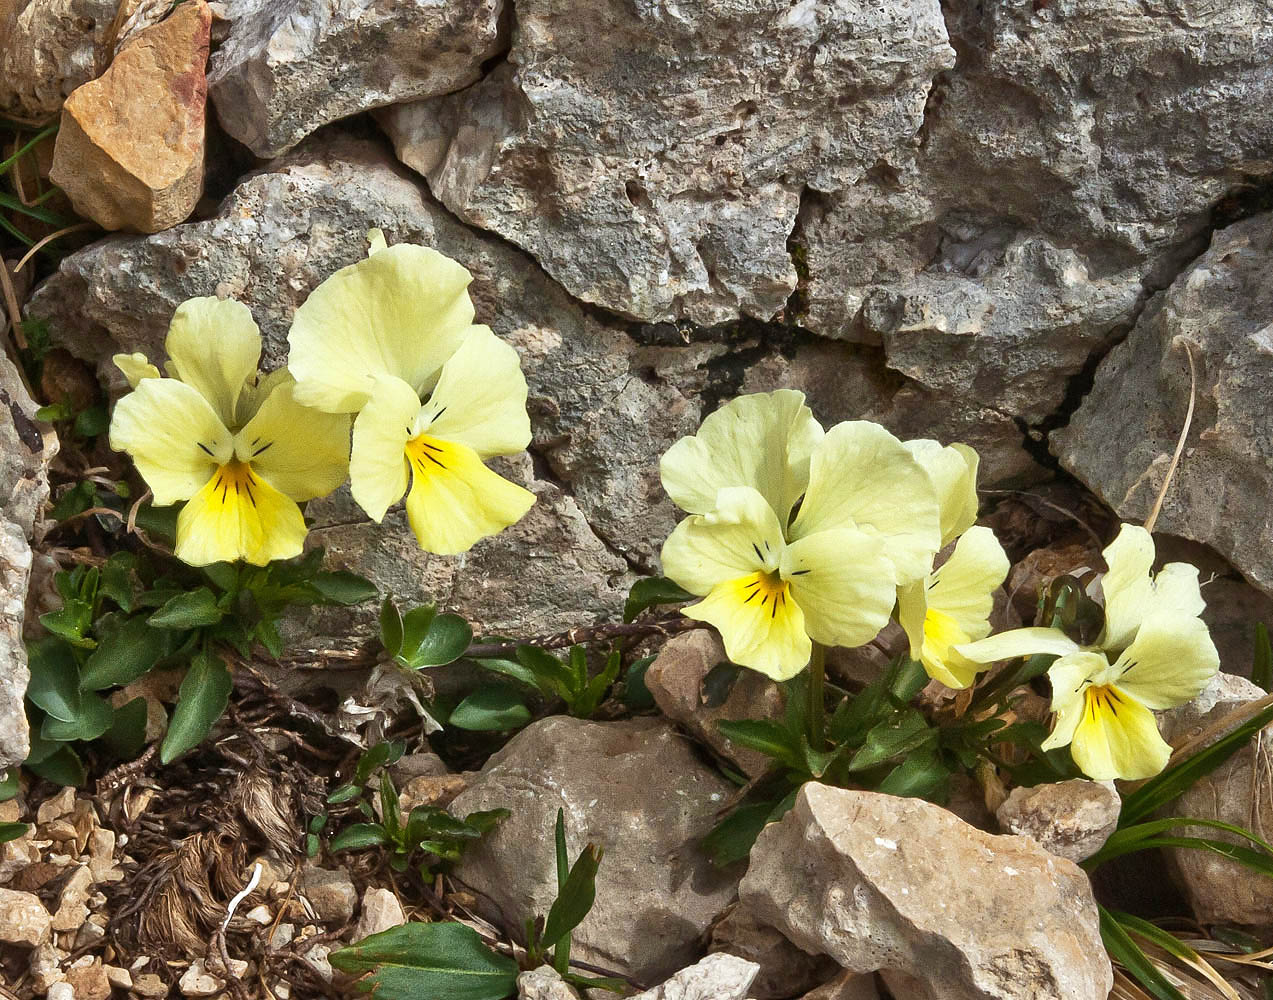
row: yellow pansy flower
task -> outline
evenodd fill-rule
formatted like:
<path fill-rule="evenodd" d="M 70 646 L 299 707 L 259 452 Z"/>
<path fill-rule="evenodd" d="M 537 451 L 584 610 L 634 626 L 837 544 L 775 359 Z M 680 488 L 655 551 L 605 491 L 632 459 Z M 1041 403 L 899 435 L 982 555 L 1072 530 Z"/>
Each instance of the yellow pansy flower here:
<path fill-rule="evenodd" d="M 457 554 L 519 520 L 533 504 L 535 495 L 492 472 L 483 461 L 525 450 L 532 437 L 526 407 L 527 387 L 516 351 L 485 326 L 472 324 L 474 309 L 466 289 L 472 277 L 460 264 L 429 248 L 407 244 L 387 247 L 380 231 L 372 230 L 370 256 L 335 273 L 316 288 L 296 312 L 289 336 L 289 368 L 297 381 L 297 399 L 332 413 L 356 413 L 350 470 L 353 499 L 378 523 L 405 492 L 408 519 L 422 549 L 441 554 Z"/>
<path fill-rule="evenodd" d="M 294 384 L 284 371 L 258 379 L 261 336 L 248 308 L 240 302 L 211 297 L 190 299 L 176 309 L 166 341 L 170 377 L 165 377 L 140 354 L 117 355 L 114 360 L 134 388 L 116 404 L 110 428 L 110 447 L 129 453 L 160 507 L 189 500 L 177 518 L 176 556 L 193 566 L 240 559 L 258 565 L 300 554 L 307 530 L 297 502 L 328 494 L 344 482 L 347 470 L 349 439 L 348 417 L 311 411 L 296 401 Z"/>
<path fill-rule="evenodd" d="M 677 526 L 662 547 L 663 572 L 687 591 L 705 598 L 682 612 L 717 627 L 731 661 L 780 680 L 794 676 L 808 664 L 813 643 L 852 646 L 871 640 L 888 621 L 899 580 L 909 582 L 926 573 L 939 542 L 937 501 L 932 483 L 905 447 L 882 427 L 868 422 L 845 422 L 824 433 L 798 391 L 783 390 L 740 397 L 706 417 L 697 435 L 681 439 L 663 457 L 660 470 L 666 493 L 691 516 Z"/>
<path fill-rule="evenodd" d="M 1024 628 L 957 647 L 961 654 L 980 663 L 1036 654 L 1054 654 L 1059 657 L 1049 670 L 1056 723 L 1043 750 L 1069 745 L 1076 764 L 1094 779 L 1145 779 L 1162 771 L 1171 751 L 1160 735 L 1152 711 L 1178 706 L 1196 696 L 1219 669 L 1219 658 L 1205 623 L 1198 617 L 1204 608 L 1195 567 L 1181 563 L 1168 564 L 1155 576 L 1150 573 L 1155 554 L 1152 538 L 1142 527 L 1123 525 L 1117 538 L 1103 552 L 1109 570 L 1101 580 L 1106 620 L 1101 634 L 1092 646 L 1082 647 L 1056 628 Z"/>
<path fill-rule="evenodd" d="M 978 510 L 976 480 L 979 458 L 974 450 L 960 443 L 944 447 L 935 441 L 923 439 L 906 442 L 907 448 L 929 475 L 939 499 L 942 547 L 957 542 L 947 561 L 923 579 L 898 588 L 898 621 L 908 637 L 911 657 L 922 664 L 929 676 L 952 689 L 967 688 L 986 667 L 964 657 L 953 647 L 989 636 L 994 591 L 1002 584 L 1009 570 L 1009 560 L 990 528 L 973 526 Z"/>

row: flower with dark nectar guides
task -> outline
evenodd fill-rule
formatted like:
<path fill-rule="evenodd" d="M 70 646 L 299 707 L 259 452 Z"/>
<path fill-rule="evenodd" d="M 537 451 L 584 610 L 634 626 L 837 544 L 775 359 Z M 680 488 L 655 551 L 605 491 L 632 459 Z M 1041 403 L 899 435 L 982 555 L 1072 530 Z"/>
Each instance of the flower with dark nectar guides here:
<path fill-rule="evenodd" d="M 1010 562 L 990 528 L 974 525 L 978 510 L 976 483 L 979 458 L 974 450 L 960 443 L 943 447 L 936 441 L 921 439 L 907 442 L 906 447 L 926 471 L 938 495 L 943 547 L 956 543 L 947 560 L 922 579 L 898 588 L 898 619 L 909 640 L 911 658 L 921 663 L 930 677 L 953 689 L 966 689 L 987 666 L 969 660 L 956 651 L 955 646 L 988 636 L 994 591 L 1005 581 Z"/>
<path fill-rule="evenodd" d="M 356 413 L 350 470 L 352 496 L 377 523 L 405 493 L 408 520 L 422 549 L 441 554 L 457 554 L 518 521 L 534 503 L 534 494 L 500 477 L 483 463 L 486 459 L 523 452 L 532 438 L 526 409 L 527 387 L 516 351 L 485 326 L 473 324 L 474 309 L 467 290 L 472 277 L 464 267 L 431 248 L 407 244 L 388 247 L 380 230 L 372 230 L 370 256 L 333 274 L 313 291 L 295 314 L 290 334 L 289 368 L 297 381 L 297 399 L 330 413 Z"/>
<path fill-rule="evenodd" d="M 1034 654 L 1054 654 L 1059 657 L 1049 669 L 1056 724 L 1043 750 L 1069 745 L 1075 762 L 1088 776 L 1098 779 L 1145 779 L 1162 771 L 1170 756 L 1170 748 L 1160 735 L 1153 712 L 1183 704 L 1197 695 L 1217 672 L 1220 661 L 1207 627 L 1199 617 L 1204 608 L 1195 566 L 1173 562 L 1151 576 L 1155 550 L 1151 535 L 1141 527 L 1123 524 L 1118 536 L 1103 552 L 1108 569 L 1101 582 L 1104 599 L 1105 626 L 1094 644 L 1082 647 L 1059 629 L 1039 627 L 1014 630 L 957 648 L 962 655 L 982 663 Z"/>
<path fill-rule="evenodd" d="M 937 497 L 928 476 L 899 440 L 877 424 L 859 421 L 841 423 L 825 433 L 797 391 L 783 390 L 739 397 L 707 417 L 696 435 L 679 440 L 663 457 L 660 469 L 665 490 L 677 505 L 690 514 L 671 534 L 661 550 L 664 573 L 683 588 L 705 598 L 682 613 L 716 626 L 732 661 L 780 680 L 796 675 L 809 663 L 813 644 L 855 646 L 871 640 L 889 620 L 899 583 L 910 583 L 927 573 L 940 540 Z"/>
<path fill-rule="evenodd" d="M 260 565 L 301 553 L 307 529 L 297 503 L 332 492 L 345 481 L 348 466 L 349 418 L 308 409 L 296 401 L 294 383 L 285 371 L 258 377 L 261 336 L 248 308 L 239 302 L 211 297 L 187 300 L 175 312 L 165 344 L 170 377 L 165 377 L 140 354 L 118 355 L 114 360 L 134 389 L 116 404 L 110 428 L 110 447 L 129 453 L 160 507 L 188 500 L 177 520 L 176 556 L 191 565 L 241 560 Z"/>

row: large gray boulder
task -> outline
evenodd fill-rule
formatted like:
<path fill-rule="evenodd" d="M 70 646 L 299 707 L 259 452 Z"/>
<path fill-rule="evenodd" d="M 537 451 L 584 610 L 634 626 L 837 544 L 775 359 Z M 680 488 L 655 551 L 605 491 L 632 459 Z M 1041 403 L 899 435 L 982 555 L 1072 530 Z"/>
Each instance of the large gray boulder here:
<path fill-rule="evenodd" d="M 371 108 L 455 91 L 477 81 L 483 62 L 497 53 L 503 44 L 500 28 L 504 0 L 395 0 L 385 3 L 320 0 L 228 0 L 222 5 L 229 24 L 227 37 L 213 59 L 209 76 L 210 96 L 224 129 L 262 158 L 285 153 L 322 125 Z"/>
<path fill-rule="evenodd" d="M 915 143 L 934 75 L 955 64 L 938 0 L 834 0 L 692 0 L 671 4 L 623 0 L 519 0 L 510 63 L 459 95 L 384 112 L 379 117 L 406 162 L 428 176 L 435 194 L 459 216 L 522 245 L 576 297 L 648 322 L 686 318 L 709 325 L 746 313 L 766 320 L 783 308 L 798 279 L 787 245 L 805 186 L 824 191 L 851 187 L 895 148 Z"/>
<path fill-rule="evenodd" d="M 457 878 L 486 897 L 514 927 L 535 913 L 546 914 L 557 892 L 552 829 L 559 809 L 563 810 L 571 862 L 589 842 L 604 848 L 594 907 L 573 936 L 572 955 L 648 982 L 659 982 L 696 959 L 700 938 L 735 895 L 736 876 L 717 871 L 698 844 L 735 788 L 697 757 L 686 740 L 668 722 L 647 717 L 603 724 L 554 715 L 526 728 L 490 759 L 478 778 L 449 806 L 453 815 L 503 807 L 512 815 L 467 852 L 456 868 Z"/>
<path fill-rule="evenodd" d="M 1273 514 L 1266 499 L 1273 491 L 1273 414 L 1268 387 L 1273 383 L 1273 214 L 1261 214 L 1216 232 L 1210 248 L 1167 288 L 1152 299 L 1129 336 L 1100 364 L 1092 390 L 1066 428 L 1053 434 L 1052 447 L 1062 463 L 1128 521 L 1144 521 L 1160 491 L 1188 409 L 1190 389 L 1189 350 L 1193 355 L 1197 374 L 1196 409 L 1187 445 L 1157 522 L 1158 530 L 1203 542 L 1218 550 L 1254 584 L 1273 594 Z"/>
<path fill-rule="evenodd" d="M 1113 983 L 1111 967 L 1100 940 L 1097 909 L 1086 874 L 1070 861 L 1054 857 L 1029 838 L 985 834 L 944 809 L 924 801 L 806 783 L 790 813 L 764 829 L 752 850 L 749 869 L 740 886 L 740 908 L 759 922 L 773 926 L 806 952 L 827 955 L 855 974 L 879 971 L 892 992 L 909 1000 L 1106 1000 Z"/>

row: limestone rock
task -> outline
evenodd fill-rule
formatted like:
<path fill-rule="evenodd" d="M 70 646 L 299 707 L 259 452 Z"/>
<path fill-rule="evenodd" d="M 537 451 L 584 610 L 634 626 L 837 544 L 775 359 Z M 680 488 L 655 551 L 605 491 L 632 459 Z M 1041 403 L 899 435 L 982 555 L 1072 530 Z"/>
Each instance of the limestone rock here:
<path fill-rule="evenodd" d="M 1188 443 L 1158 520 L 1158 530 L 1203 542 L 1217 550 L 1257 586 L 1273 594 L 1273 522 L 1262 499 L 1273 489 L 1273 413 L 1265 403 L 1265 391 L 1273 374 L 1273 214 L 1265 213 L 1216 232 L 1209 249 L 1167 288 L 1152 299 L 1129 336 L 1100 364 L 1092 390 L 1066 428 L 1053 435 L 1052 447 L 1063 465 L 1087 484 L 1125 520 L 1143 521 L 1157 496 L 1182 426 L 1191 388 L 1187 350 L 1192 350 L 1197 370 L 1197 406 Z"/>
<path fill-rule="evenodd" d="M 206 0 L 195 0 L 177 7 L 168 19 L 146 30 L 118 54 L 104 75 L 78 88 L 66 101 L 57 137 L 50 179 L 64 189 L 78 212 L 109 230 L 160 231 L 181 222 L 192 213 L 203 187 L 206 90 L 205 67 L 208 53 L 211 16 Z"/>
<path fill-rule="evenodd" d="M 66 975 L 66 982 L 72 987 L 75 1000 L 109 1000 L 112 992 L 112 985 L 103 966 L 99 960 L 91 960 L 88 964 L 70 968 Z"/>
<path fill-rule="evenodd" d="M 520 973 L 517 978 L 518 1000 L 578 1000 L 579 994 L 550 966 L 546 965 L 538 968 Z"/>
<path fill-rule="evenodd" d="M 1164 814 L 1218 820 L 1243 827 L 1266 839 L 1273 834 L 1273 789 L 1266 777 L 1272 761 L 1273 723 L 1218 768 L 1197 781 L 1164 810 Z M 1199 921 L 1266 927 L 1273 924 L 1273 886 L 1268 879 L 1254 877 L 1246 867 L 1204 850 L 1170 849 L 1165 853 Z M 1220 672 L 1193 701 L 1160 714 L 1160 729 L 1165 739 L 1176 746 L 1195 737 L 1232 712 L 1267 693 L 1247 679 Z M 1244 842 L 1219 830 L 1188 826 L 1171 831 L 1172 835 L 1204 837 L 1238 843 Z"/>
<path fill-rule="evenodd" d="M 25 118 L 42 119 L 56 114 L 65 100 L 76 88 L 98 76 L 110 61 L 110 36 L 118 5 L 117 0 L 0 0 L 0 111 Z"/>
<path fill-rule="evenodd" d="M 647 981 L 658 981 L 695 959 L 698 939 L 734 895 L 734 878 L 716 871 L 696 843 L 710 828 L 733 786 L 698 760 L 685 740 L 665 721 L 648 717 L 602 724 L 555 715 L 528 726 L 490 759 L 471 787 L 451 804 L 454 816 L 503 806 L 513 814 L 467 852 L 456 867 L 457 878 L 485 897 L 510 920 L 547 911 L 557 891 L 551 836 L 557 811 L 564 808 L 569 855 L 572 862 L 588 842 L 605 849 L 597 880 L 597 903 L 573 936 L 572 955 Z"/>
<path fill-rule="evenodd" d="M 353 931 L 351 940 L 357 941 L 369 936 L 399 926 L 407 921 L 402 906 L 397 897 L 391 890 L 379 888 L 370 888 L 364 893 L 359 919 Z"/>
<path fill-rule="evenodd" d="M 429 0 L 398 0 L 392 3 L 334 3 L 322 0 L 229 0 L 224 9 L 231 23 L 228 36 L 213 59 L 209 81 L 214 104 L 224 129 L 262 158 L 284 153 L 322 125 L 371 108 L 453 92 L 477 80 L 484 61 L 496 55 L 504 42 L 499 29 L 504 0 L 467 0 L 439 3 Z"/>
<path fill-rule="evenodd" d="M 435 194 L 457 214 L 528 249 L 574 296 L 646 321 L 689 319 L 704 325 L 734 319 L 741 313 L 768 319 L 784 306 L 798 276 L 786 247 L 805 185 L 823 192 L 852 186 L 892 149 L 914 143 L 934 75 L 954 64 L 940 8 L 934 0 L 893 0 L 878 4 L 744 0 L 670 5 L 603 0 L 582 7 L 567 0 L 527 0 L 516 4 L 517 29 L 508 63 L 462 94 L 388 110 L 379 116 L 404 161 L 428 176 Z"/>
<path fill-rule="evenodd" d="M 180 978 L 178 987 L 184 997 L 205 997 L 217 994 L 226 987 L 225 981 L 207 970 L 204 959 L 200 958 L 195 960 L 185 971 Z"/>
<path fill-rule="evenodd" d="M 0 888 L 0 941 L 34 948 L 48 940 L 51 932 L 51 917 L 39 898 L 32 893 Z"/>
<path fill-rule="evenodd" d="M 0 358 L 0 770 L 22 762 L 29 752 L 27 720 L 23 700 L 29 677 L 23 635 L 26 598 L 32 563 L 30 543 L 39 529 L 43 505 L 49 496 L 48 465 L 57 450 L 56 437 L 33 419 L 37 408 L 27 392 L 16 368 L 5 358 Z"/>
<path fill-rule="evenodd" d="M 995 813 L 1002 832 L 1030 837 L 1049 852 L 1077 863 L 1096 853 L 1117 827 L 1122 800 L 1112 782 L 1099 782 L 1082 779 L 1047 783 L 1028 788 L 1014 788 Z"/>
<path fill-rule="evenodd" d="M 709 955 L 693 965 L 681 970 L 661 985 L 636 995 L 631 1000 L 745 1000 L 749 995 L 749 989 L 759 970 L 756 964 L 726 953 L 721 952 Z"/>
<path fill-rule="evenodd" d="M 351 920 L 358 901 L 357 891 L 347 872 L 342 869 L 330 870 L 317 867 L 304 867 L 297 878 L 297 890 L 310 904 L 318 920 L 340 926 Z"/>
<path fill-rule="evenodd" d="M 755 777 L 767 770 L 771 759 L 757 751 L 736 746 L 721 734 L 717 726 L 720 721 L 781 717 L 784 701 L 781 689 L 770 679 L 754 671 L 736 667 L 733 682 L 723 700 L 717 700 L 714 692 L 703 687 L 713 668 L 729 662 L 721 642 L 715 631 L 697 630 L 673 637 L 661 649 L 645 675 L 646 684 L 662 714 L 683 726 L 722 756 L 738 765 L 746 776 Z"/>
<path fill-rule="evenodd" d="M 826 955 L 812 955 L 800 949 L 773 927 L 757 922 L 747 910 L 735 906 L 712 928 L 709 947 L 711 952 L 725 952 L 756 964 L 759 968 L 748 994 L 756 1000 L 783 1000 L 810 989 L 832 977 L 839 967 Z"/>
<path fill-rule="evenodd" d="M 287 329 L 294 309 L 325 276 L 365 255 L 365 231 L 379 225 L 391 242 L 414 241 L 435 246 L 470 268 L 478 317 L 519 348 L 528 380 L 537 471 L 523 459 L 511 464 L 511 473 L 531 486 L 541 499 L 519 526 L 476 547 L 461 561 L 420 554 L 400 513 L 391 513 L 383 526 L 369 524 L 343 491 L 308 507 L 316 522 L 312 539 L 406 603 L 435 600 L 480 620 L 489 632 L 530 635 L 571 627 L 621 608 L 630 563 L 649 569 L 677 518 L 658 481 L 657 455 L 699 423 L 698 366 L 716 345 L 669 349 L 640 346 L 623 329 L 605 325 L 582 310 L 526 256 L 499 240 L 455 223 L 379 145 L 338 137 L 316 140 L 238 186 L 214 219 L 180 226 L 149 238 L 109 238 L 64 259 L 61 271 L 35 292 L 28 313 L 47 319 L 53 336 L 122 387 L 108 356 L 124 349 L 159 356 L 170 317 L 181 300 L 221 289 L 250 305 L 265 337 L 265 365 L 276 368 L 285 358 Z M 306 625 L 307 638 L 355 645 L 375 629 L 373 608 L 352 622 L 349 613 L 324 612 Z"/>
<path fill-rule="evenodd" d="M 874 975 L 861 975 L 850 972 L 843 972 L 836 977 L 804 995 L 800 1000 L 879 1000 L 879 994 Z"/>
<path fill-rule="evenodd" d="M 987 835 L 928 802 L 811 784 L 804 785 L 791 812 L 762 832 L 752 852 L 750 868 L 740 887 L 740 907 L 777 929 L 805 951 L 830 955 L 846 970 L 863 973 L 879 970 L 890 991 L 917 1000 L 1009 999 L 1104 1000 L 1112 986 L 1112 971 L 1100 941 L 1096 908 L 1086 875 L 1071 862 L 1053 857 L 1026 838 Z"/>

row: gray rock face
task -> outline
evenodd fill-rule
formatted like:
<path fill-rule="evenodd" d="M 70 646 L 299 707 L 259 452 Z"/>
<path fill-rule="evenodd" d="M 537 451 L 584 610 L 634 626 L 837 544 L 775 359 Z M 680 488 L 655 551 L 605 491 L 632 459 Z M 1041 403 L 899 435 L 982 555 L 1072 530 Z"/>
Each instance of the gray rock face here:
<path fill-rule="evenodd" d="M 0 111 L 26 118 L 40 119 L 54 115 L 74 89 L 98 76 L 110 61 L 110 32 L 119 4 L 114 0 L 0 0 Z"/>
<path fill-rule="evenodd" d="M 160 357 L 169 319 L 181 300 L 221 289 L 249 304 L 264 334 L 266 367 L 283 364 L 290 316 L 321 279 L 365 254 L 365 231 L 379 225 L 391 242 L 422 241 L 461 261 L 476 277 L 470 288 L 479 316 L 519 349 L 528 380 L 537 469 L 524 459 L 507 464 L 504 470 L 539 493 L 541 500 L 522 523 L 456 561 L 420 554 L 398 513 L 379 526 L 368 524 L 344 492 L 313 504 L 314 540 L 406 602 L 436 599 L 496 630 L 526 635 L 572 626 L 619 608 L 630 562 L 649 567 L 677 515 L 658 484 L 657 455 L 699 423 L 701 366 L 723 348 L 715 344 L 675 348 L 643 347 L 619 330 L 590 318 L 527 257 L 504 243 L 456 223 L 378 145 L 339 139 L 309 145 L 238 186 L 216 217 L 145 238 L 113 237 L 70 256 L 33 298 L 28 313 L 45 318 L 56 341 L 99 365 L 104 377 L 123 387 L 108 358 L 121 349 Z M 351 626 L 349 617 L 324 613 L 309 635 L 358 642 L 373 625 L 369 614 Z"/>
<path fill-rule="evenodd" d="M 388 3 L 334 3 L 323 0 L 229 0 L 224 7 L 231 24 L 228 37 L 213 59 L 209 79 L 211 96 L 224 130 L 263 157 L 274 157 L 291 148 L 323 124 L 372 108 L 452 92 L 476 81 L 483 62 L 499 52 L 502 0 L 463 0 L 457 3 L 434 0 L 394 0 Z"/>
<path fill-rule="evenodd" d="M 821 191 L 844 189 L 863 179 L 881 157 L 916 140 L 933 76 L 954 64 L 939 6 L 934 0 L 896 0 L 874 5 L 850 0 L 722 0 L 669 4 L 607 0 L 581 5 L 564 0 L 528 0 L 516 6 L 517 30 L 508 66 L 460 95 L 384 113 L 380 117 L 405 162 L 429 176 L 435 194 L 457 214 L 526 248 L 575 296 L 640 319 L 722 322 L 743 313 L 767 319 L 783 307 L 798 278 L 786 246 L 805 185 Z"/>
<path fill-rule="evenodd" d="M 1165 810 L 1165 814 L 1217 820 L 1243 827 L 1266 839 L 1273 835 L 1273 788 L 1267 778 L 1273 759 L 1273 725 L 1269 725 L 1218 769 L 1198 780 Z M 1170 848 L 1166 853 L 1199 921 L 1266 927 L 1273 924 L 1273 887 L 1268 879 L 1256 877 L 1245 867 L 1207 851 Z M 1198 736 L 1230 713 L 1266 695 L 1260 687 L 1243 678 L 1219 672 L 1193 702 L 1162 713 L 1160 728 L 1165 739 L 1175 745 Z M 1171 831 L 1173 835 L 1202 837 L 1244 843 L 1223 831 L 1190 826 Z"/>
<path fill-rule="evenodd" d="M 1028 788 L 1014 788 L 995 813 L 1002 832 L 1030 837 L 1049 852 L 1077 863 L 1095 854 L 1116 829 L 1122 801 L 1113 783 L 1075 779 L 1067 781 L 1043 784 Z"/>
<path fill-rule="evenodd" d="M 966 393 L 1007 414 L 1033 423 L 1056 408 L 1071 377 L 1131 319 L 1143 297 L 1142 282 L 1161 283 L 1192 252 L 1213 204 L 1245 174 L 1268 175 L 1273 155 L 1273 126 L 1262 112 L 1273 90 L 1273 12 L 1262 2 L 1241 2 L 1204 10 L 1163 3 L 1132 9 L 1117 0 L 987 3 L 956 0 L 943 6 L 959 63 L 933 85 L 920 147 L 895 149 L 855 186 L 805 201 L 793 240 L 807 268 L 805 325 L 825 335 L 884 345 L 889 365 L 939 393 Z"/>
<path fill-rule="evenodd" d="M 969 826 L 941 808 L 919 800 L 832 788 L 814 783 L 804 785 L 790 814 L 761 832 L 740 890 L 740 908 L 777 929 L 805 951 L 829 955 L 849 972 L 880 972 L 893 994 L 919 1000 L 1046 1000 L 1105 1000 L 1112 986 L 1112 971 L 1100 941 L 1097 912 L 1086 875 L 1071 862 L 1053 857 L 1027 838 L 991 836 Z"/>
<path fill-rule="evenodd" d="M 485 896 L 510 920 L 520 921 L 528 913 L 545 913 L 557 892 L 551 833 L 558 808 L 563 809 L 571 861 L 589 841 L 606 849 L 597 878 L 597 903 L 573 936 L 572 955 L 654 983 L 684 967 L 696 957 L 699 937 L 734 896 L 735 879 L 715 870 L 697 845 L 734 788 L 696 758 L 686 741 L 665 721 L 647 718 L 600 724 L 555 715 L 527 727 L 491 759 L 478 778 L 450 807 L 454 815 L 503 806 L 513 814 L 466 854 L 455 870 L 459 880 Z"/>
<path fill-rule="evenodd" d="M 40 529 L 42 510 L 49 493 L 47 468 L 58 447 L 54 434 L 35 422 L 34 415 L 37 408 L 24 387 L 16 368 L 5 358 L 0 358 L 0 771 L 23 761 L 29 752 L 28 729 L 23 701 L 29 677 L 23 637 L 26 598 L 32 563 L 30 543 Z"/>
<path fill-rule="evenodd" d="M 1092 390 L 1067 428 L 1054 434 L 1052 446 L 1062 463 L 1127 520 L 1143 521 L 1158 494 L 1187 411 L 1191 378 L 1186 350 L 1192 350 L 1197 368 L 1197 405 L 1189 440 L 1158 520 L 1158 530 L 1205 542 L 1220 552 L 1254 584 L 1273 594 L 1273 517 L 1265 500 L 1273 488 L 1273 412 L 1268 405 L 1267 389 L 1273 376 L 1273 215 L 1264 213 L 1216 233 L 1209 250 L 1149 304 L 1130 335 L 1101 364 Z"/>
<path fill-rule="evenodd" d="M 785 1000 L 825 983 L 837 973 L 838 965 L 826 955 L 812 955 L 804 952 L 771 926 L 759 923 L 745 910 L 737 907 L 727 913 L 712 929 L 709 948 L 713 952 L 723 952 L 754 962 L 759 968 L 748 994 L 756 1000 Z"/>

